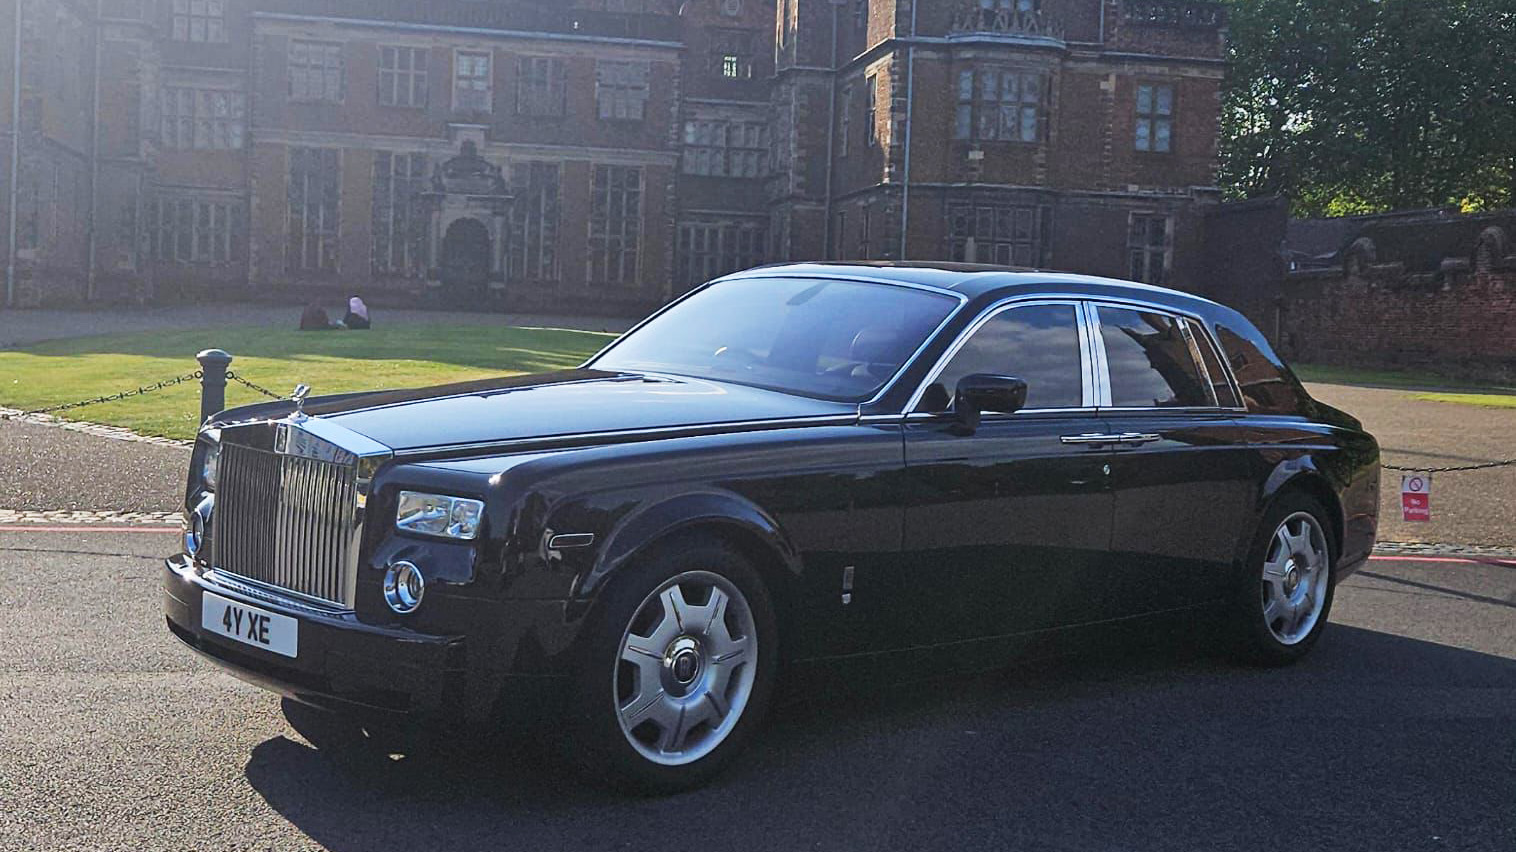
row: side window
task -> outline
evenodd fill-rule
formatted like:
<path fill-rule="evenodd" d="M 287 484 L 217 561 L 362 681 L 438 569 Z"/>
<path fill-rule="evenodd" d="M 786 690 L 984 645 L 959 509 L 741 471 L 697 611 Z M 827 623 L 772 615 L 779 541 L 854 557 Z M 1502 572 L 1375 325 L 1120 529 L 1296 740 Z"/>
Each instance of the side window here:
<path fill-rule="evenodd" d="M 1200 353 L 1214 393 L 1219 406 L 1227 408 L 1242 407 L 1228 378 L 1228 374 L 1209 336 L 1198 323 L 1190 322 L 1189 327 Z"/>
<path fill-rule="evenodd" d="M 1053 304 L 1017 307 L 999 313 L 978 329 L 953 358 L 923 396 L 918 411 L 942 411 L 948 408 L 958 383 L 964 376 L 979 373 L 1015 376 L 1028 382 L 1027 409 L 1076 408 L 1083 406 L 1083 366 L 1076 309 L 1073 305 Z"/>
<path fill-rule="evenodd" d="M 1255 413 L 1297 413 L 1301 404 L 1294 387 L 1281 368 L 1254 343 L 1245 336 L 1219 324 L 1216 328 L 1220 344 L 1227 357 L 1242 393 L 1244 402 L 1248 410 Z"/>
<path fill-rule="evenodd" d="M 1176 319 L 1167 315 L 1133 309 L 1102 306 L 1097 308 L 1109 372 L 1112 406 L 1120 408 L 1177 407 L 1210 407 L 1216 404 L 1194 358 L 1189 345 Z"/>

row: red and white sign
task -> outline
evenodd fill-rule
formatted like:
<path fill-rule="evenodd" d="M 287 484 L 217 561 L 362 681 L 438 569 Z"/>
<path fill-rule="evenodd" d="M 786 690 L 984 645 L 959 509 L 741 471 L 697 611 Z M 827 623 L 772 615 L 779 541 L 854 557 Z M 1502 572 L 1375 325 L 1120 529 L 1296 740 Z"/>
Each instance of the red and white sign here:
<path fill-rule="evenodd" d="M 1431 473 L 1406 473 L 1402 475 L 1401 496 L 1403 519 L 1408 522 L 1426 522 L 1431 520 L 1430 498 Z"/>

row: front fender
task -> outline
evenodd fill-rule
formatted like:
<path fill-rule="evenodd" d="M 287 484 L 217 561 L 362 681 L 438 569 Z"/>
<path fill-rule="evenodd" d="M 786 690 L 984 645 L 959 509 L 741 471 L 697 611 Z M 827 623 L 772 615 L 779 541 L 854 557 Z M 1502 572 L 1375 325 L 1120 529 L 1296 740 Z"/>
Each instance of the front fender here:
<path fill-rule="evenodd" d="M 575 598 L 582 599 L 593 597 L 608 579 L 653 544 L 681 530 L 704 526 L 732 528 L 762 542 L 787 571 L 796 576 L 801 573 L 800 559 L 794 544 L 771 515 L 755 503 L 733 492 L 718 490 L 706 490 L 683 494 L 647 504 L 621 518 L 611 529 L 591 568 L 580 577 L 575 585 Z"/>

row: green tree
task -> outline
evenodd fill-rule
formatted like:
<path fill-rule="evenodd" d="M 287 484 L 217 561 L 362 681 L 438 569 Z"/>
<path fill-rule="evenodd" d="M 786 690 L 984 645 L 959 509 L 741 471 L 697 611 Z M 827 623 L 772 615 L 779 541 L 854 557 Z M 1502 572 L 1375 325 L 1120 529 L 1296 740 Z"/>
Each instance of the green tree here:
<path fill-rule="evenodd" d="M 1453 204 L 1471 210 L 1516 205 L 1516 3 L 1511 0 L 1231 0 L 1230 65 L 1223 110 L 1221 183 L 1231 196 L 1241 198 L 1280 194 L 1290 197 L 1298 215 L 1334 215 Z"/>

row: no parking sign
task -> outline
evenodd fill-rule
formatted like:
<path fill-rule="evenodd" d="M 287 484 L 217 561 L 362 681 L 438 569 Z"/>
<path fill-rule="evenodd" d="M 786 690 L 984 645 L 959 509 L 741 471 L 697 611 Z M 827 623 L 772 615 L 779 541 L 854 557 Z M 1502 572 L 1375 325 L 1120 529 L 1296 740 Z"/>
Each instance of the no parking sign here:
<path fill-rule="evenodd" d="M 1402 474 L 1401 496 L 1403 520 L 1410 522 L 1423 522 L 1430 521 L 1430 503 L 1431 473 L 1412 472 Z"/>

